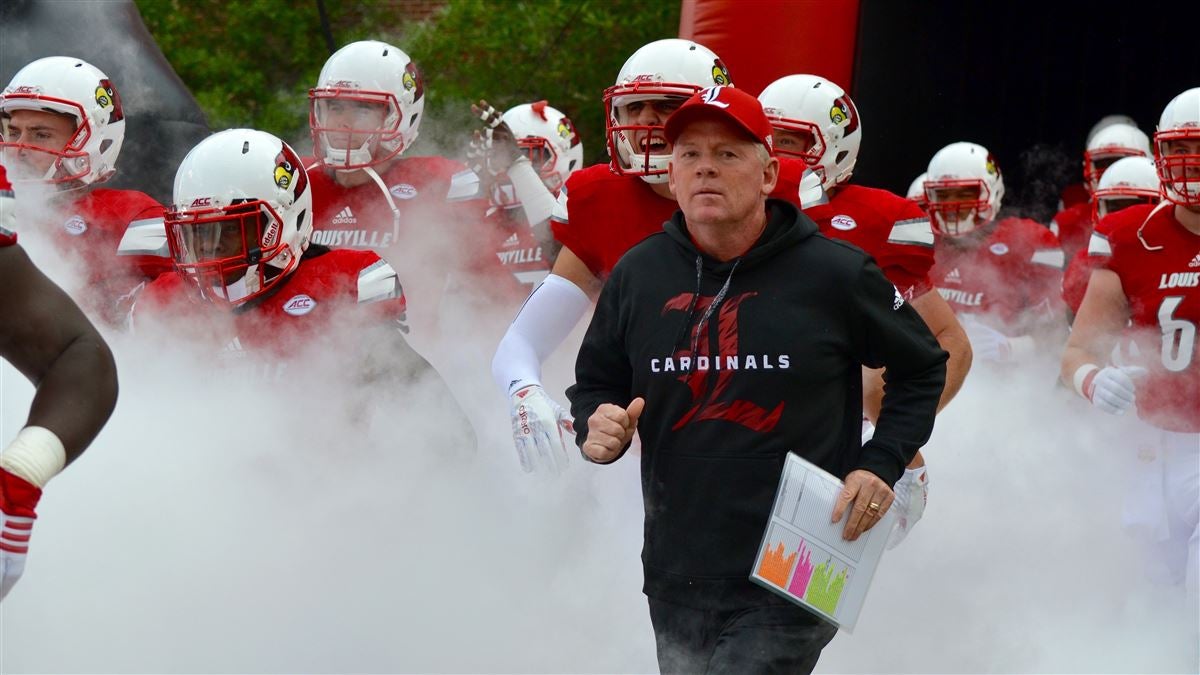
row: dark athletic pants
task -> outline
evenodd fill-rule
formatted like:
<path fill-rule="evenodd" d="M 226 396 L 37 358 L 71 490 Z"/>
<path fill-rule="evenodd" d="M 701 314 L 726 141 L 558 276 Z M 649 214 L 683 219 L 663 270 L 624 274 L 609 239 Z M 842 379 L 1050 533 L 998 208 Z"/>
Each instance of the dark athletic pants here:
<path fill-rule="evenodd" d="M 831 641 L 837 631 L 835 626 L 798 607 L 790 605 L 767 606 L 720 612 L 695 609 L 648 597 L 651 620 L 655 633 L 659 666 L 663 674 L 697 675 L 779 673 L 811 673 L 817 662 L 822 648 Z"/>

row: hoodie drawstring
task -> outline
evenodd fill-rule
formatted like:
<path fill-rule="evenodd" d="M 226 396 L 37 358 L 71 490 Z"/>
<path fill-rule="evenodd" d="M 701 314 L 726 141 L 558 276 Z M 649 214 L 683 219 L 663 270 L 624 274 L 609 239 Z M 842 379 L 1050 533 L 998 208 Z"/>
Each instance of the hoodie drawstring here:
<path fill-rule="evenodd" d="M 690 347 L 690 354 L 694 356 L 697 352 L 700 339 L 708 322 L 725 298 L 730 287 L 733 275 L 740 263 L 742 258 L 738 258 L 734 263 L 724 283 L 710 304 L 706 309 L 695 329 Z M 703 270 L 703 259 L 699 254 L 696 258 L 696 288 L 687 310 L 685 320 L 675 340 L 676 348 L 690 326 L 695 314 L 695 309 L 700 296 Z M 694 358 L 688 368 L 690 372 L 695 362 Z"/>

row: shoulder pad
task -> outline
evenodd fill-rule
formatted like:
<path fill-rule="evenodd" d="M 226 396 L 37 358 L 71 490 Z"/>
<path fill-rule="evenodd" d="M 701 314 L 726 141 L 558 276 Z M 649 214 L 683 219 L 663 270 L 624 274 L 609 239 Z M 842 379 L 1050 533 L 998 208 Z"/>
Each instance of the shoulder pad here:
<path fill-rule="evenodd" d="M 888 243 L 917 245 L 932 247 L 934 243 L 934 236 L 931 223 L 928 217 L 922 217 L 898 221 L 894 223 L 888 238 Z"/>
<path fill-rule="evenodd" d="M 164 218 L 158 217 L 134 221 L 129 224 L 119 244 L 117 254 L 123 256 L 141 256 L 146 255 L 167 258 L 171 257 L 168 244 Z"/>
<path fill-rule="evenodd" d="M 403 291 L 396 272 L 387 261 L 381 259 L 359 271 L 357 286 L 358 303 L 363 304 L 403 297 Z"/>
<path fill-rule="evenodd" d="M 563 185 L 555 201 L 554 207 L 551 213 L 551 219 L 558 222 L 565 223 L 569 223 L 568 198 L 568 191 L 566 185 Z"/>
<path fill-rule="evenodd" d="M 824 190 L 820 178 L 810 169 L 806 168 L 803 173 L 800 181 L 798 194 L 801 210 L 822 204 L 827 204 L 829 201 L 828 196 Z"/>
<path fill-rule="evenodd" d="M 484 197 L 479 177 L 471 169 L 465 169 L 452 175 L 449 188 L 446 197 L 447 201 L 460 201 L 480 198 Z"/>
<path fill-rule="evenodd" d="M 1110 243 L 1108 239 L 1104 234 L 1094 231 L 1089 240 L 1087 251 L 1087 256 L 1104 257 L 1108 257 L 1112 255 L 1112 251 Z"/>
<path fill-rule="evenodd" d="M 1058 269 L 1062 269 L 1065 263 L 1065 254 L 1061 248 L 1044 248 L 1035 250 L 1031 257 L 1030 261 L 1034 264 L 1042 265 Z"/>

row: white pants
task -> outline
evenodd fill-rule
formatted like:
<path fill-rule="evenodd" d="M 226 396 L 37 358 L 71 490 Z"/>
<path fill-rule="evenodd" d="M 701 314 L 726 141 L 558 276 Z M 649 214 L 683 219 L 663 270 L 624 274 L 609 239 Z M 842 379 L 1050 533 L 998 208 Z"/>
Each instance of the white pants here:
<path fill-rule="evenodd" d="M 1200 434 L 1171 432 L 1146 426 L 1145 435 L 1136 448 L 1138 462 L 1131 475 L 1131 482 L 1122 513 L 1124 526 L 1146 545 L 1150 556 L 1148 572 L 1155 580 L 1171 583 L 1186 583 L 1194 593 L 1197 586 L 1197 567 L 1200 557 Z"/>

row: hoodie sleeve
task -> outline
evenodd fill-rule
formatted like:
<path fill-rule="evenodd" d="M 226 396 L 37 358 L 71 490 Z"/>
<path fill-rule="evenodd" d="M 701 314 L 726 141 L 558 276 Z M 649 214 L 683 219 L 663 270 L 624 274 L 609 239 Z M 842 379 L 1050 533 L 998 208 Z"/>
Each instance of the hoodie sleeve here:
<path fill-rule="evenodd" d="M 630 403 L 633 375 L 627 350 L 620 304 L 622 277 L 619 266 L 604 286 L 598 299 L 596 308 L 579 350 L 576 362 L 576 381 L 567 391 L 576 432 L 576 443 L 582 449 L 588 433 L 587 421 L 601 404 L 608 403 L 626 406 Z M 584 460 L 593 461 L 585 455 Z"/>
<path fill-rule="evenodd" d="M 907 303 L 874 263 L 868 259 L 861 268 L 852 296 L 855 350 L 861 363 L 872 368 L 886 367 L 884 378 L 884 398 L 873 438 L 864 445 L 856 468 L 870 471 L 893 486 L 917 452 L 928 440 L 931 434 L 938 403 L 945 381 L 947 353 L 943 351 L 917 312 Z"/>

